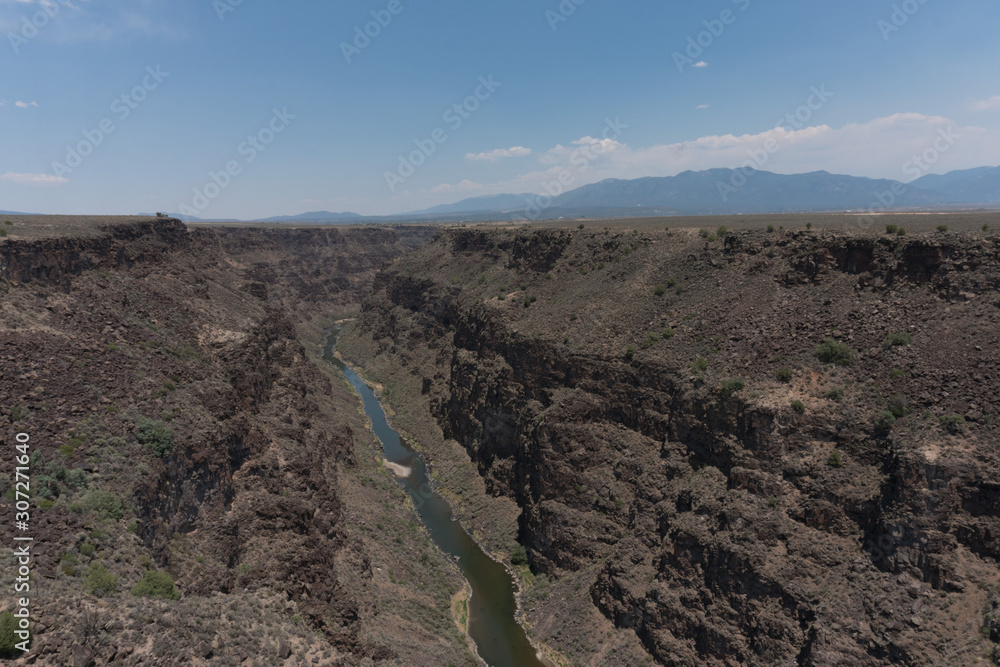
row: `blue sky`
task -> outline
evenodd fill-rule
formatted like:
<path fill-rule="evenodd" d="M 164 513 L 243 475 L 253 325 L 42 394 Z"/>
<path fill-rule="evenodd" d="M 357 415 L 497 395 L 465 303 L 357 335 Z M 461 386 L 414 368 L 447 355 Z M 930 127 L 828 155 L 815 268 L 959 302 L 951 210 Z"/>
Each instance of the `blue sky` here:
<path fill-rule="evenodd" d="M 185 208 L 202 218 L 250 218 L 324 210 L 386 215 L 498 192 L 543 192 L 569 171 L 568 188 L 607 178 L 672 175 L 691 168 L 736 167 L 754 158 L 758 168 L 784 173 L 816 170 L 908 180 L 919 174 L 1000 163 L 1000 7 L 995 1 L 843 0 L 837 3 L 747 0 L 697 1 L 511 0 L 502 3 L 414 0 L 261 2 L 230 0 L 0 0 L 0 209 L 47 213 L 123 214 Z M 941 136 L 952 137 L 946 148 L 914 171 L 912 159 L 933 147 Z"/>

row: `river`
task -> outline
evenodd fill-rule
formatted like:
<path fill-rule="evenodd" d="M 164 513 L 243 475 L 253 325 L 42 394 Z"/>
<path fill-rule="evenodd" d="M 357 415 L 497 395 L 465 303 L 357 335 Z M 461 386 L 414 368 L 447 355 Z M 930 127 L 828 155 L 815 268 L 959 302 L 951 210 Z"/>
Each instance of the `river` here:
<path fill-rule="evenodd" d="M 410 449 L 388 423 L 383 409 L 373 391 L 354 371 L 335 356 L 333 350 L 342 327 L 338 324 L 330 333 L 324 349 L 324 358 L 343 372 L 349 382 L 362 397 L 364 410 L 371 421 L 372 428 L 382 445 L 385 457 L 390 463 L 405 467 L 410 474 L 405 477 L 397 476 L 396 480 L 405 489 L 434 542 L 455 560 L 473 590 L 469 605 L 469 632 L 476 644 L 480 656 L 490 667 L 547 667 L 548 663 L 540 659 L 516 619 L 515 588 L 508 570 L 488 556 L 453 517 L 451 506 L 430 488 L 424 462 Z"/>

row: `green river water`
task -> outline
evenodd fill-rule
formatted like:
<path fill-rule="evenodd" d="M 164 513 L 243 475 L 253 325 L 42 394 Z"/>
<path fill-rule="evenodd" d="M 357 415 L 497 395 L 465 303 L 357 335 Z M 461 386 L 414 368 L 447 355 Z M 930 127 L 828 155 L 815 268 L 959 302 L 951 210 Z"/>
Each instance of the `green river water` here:
<path fill-rule="evenodd" d="M 453 517 L 450 506 L 429 486 L 425 464 L 403 441 L 388 423 L 383 409 L 373 391 L 358 375 L 335 356 L 333 351 L 341 326 L 331 329 L 324 351 L 324 358 L 343 372 L 349 382 L 362 397 L 364 410 L 371 421 L 372 429 L 382 444 L 385 458 L 412 471 L 408 477 L 397 479 L 410 497 L 431 537 L 441 550 L 454 558 L 472 589 L 469 605 L 469 632 L 476 644 L 480 657 L 492 667 L 546 667 L 547 662 L 541 660 L 527 638 L 523 628 L 516 620 L 515 588 L 508 571 L 488 556 Z"/>

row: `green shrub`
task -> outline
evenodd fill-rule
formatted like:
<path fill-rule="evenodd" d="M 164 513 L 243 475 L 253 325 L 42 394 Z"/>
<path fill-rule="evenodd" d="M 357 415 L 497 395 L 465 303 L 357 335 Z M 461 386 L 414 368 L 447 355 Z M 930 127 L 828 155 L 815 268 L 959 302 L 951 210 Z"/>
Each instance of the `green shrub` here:
<path fill-rule="evenodd" d="M 846 344 L 837 341 L 831 338 L 827 338 L 824 342 L 815 348 L 814 355 L 821 361 L 834 364 L 848 366 L 854 364 L 853 354 Z"/>
<path fill-rule="evenodd" d="M 906 232 L 905 228 L 901 227 L 899 227 L 896 233 L 900 237 L 905 235 L 907 233 Z"/>
<path fill-rule="evenodd" d="M 83 509 L 93 512 L 103 518 L 115 520 L 120 520 L 124 513 L 124 507 L 120 499 L 113 493 L 106 491 L 95 489 L 90 491 L 83 497 L 82 502 Z"/>
<path fill-rule="evenodd" d="M 634 357 L 636 350 L 633 345 L 628 345 L 625 354 L 625 359 L 630 362 Z"/>
<path fill-rule="evenodd" d="M 728 397 L 737 392 L 742 390 L 745 386 L 745 383 L 742 379 L 736 378 L 735 379 L 727 380 L 722 383 L 721 392 L 724 397 Z"/>
<path fill-rule="evenodd" d="M 0 228 L 0 237 L 7 237 L 9 233 L 7 229 L 3 228 Z"/>
<path fill-rule="evenodd" d="M 697 371 L 703 371 L 707 370 L 709 365 L 708 360 L 702 357 L 698 357 L 692 364 L 692 367 Z"/>
<path fill-rule="evenodd" d="M 892 413 L 894 417 L 898 419 L 903 417 L 907 412 L 909 407 L 905 398 L 901 396 L 894 396 L 889 402 L 888 411 Z"/>
<path fill-rule="evenodd" d="M 905 371 L 899 369 L 895 369 L 890 372 L 890 379 L 897 379 L 905 376 Z"/>
<path fill-rule="evenodd" d="M 577 228 L 580 230 L 582 230 L 586 227 L 585 226 L 582 222 L 581 224 L 579 224 Z"/>
<path fill-rule="evenodd" d="M 805 404 L 799 400 L 795 400 L 791 402 L 791 407 L 793 411 L 799 414 L 804 414 L 806 409 Z"/>
<path fill-rule="evenodd" d="M 512 565 L 526 565 L 528 562 L 526 550 L 523 545 L 517 545 L 511 553 L 510 560 Z"/>
<path fill-rule="evenodd" d="M 12 612 L 5 611 L 0 614 L 0 657 L 13 658 L 23 655 L 23 652 L 16 647 L 22 641 L 16 633 L 19 629 L 19 622 Z M 29 641 L 30 643 L 32 634 L 29 627 Z"/>
<path fill-rule="evenodd" d="M 179 594 L 174 585 L 174 581 L 169 573 L 147 570 L 142 578 L 131 590 L 131 594 L 136 597 L 160 598 L 164 599 L 175 600 L 179 599 Z"/>
<path fill-rule="evenodd" d="M 886 233 L 889 234 L 896 234 L 899 228 L 896 225 L 890 224 L 886 226 Z"/>
<path fill-rule="evenodd" d="M 64 470 L 64 469 L 55 475 L 56 478 L 71 489 L 76 490 L 86 488 L 88 484 L 86 472 L 81 469 Z"/>
<path fill-rule="evenodd" d="M 905 346 L 911 344 L 913 339 L 912 335 L 908 332 L 899 332 L 888 335 L 883 343 L 883 347 L 887 348 L 895 346 Z"/>
<path fill-rule="evenodd" d="M 943 224 L 942 225 L 938 225 L 937 228 L 938 231 L 943 233 L 948 231 L 948 226 Z"/>
<path fill-rule="evenodd" d="M 884 410 L 877 413 L 873 422 L 876 429 L 880 431 L 887 431 L 893 428 L 896 423 L 896 416 L 890 411 Z"/>
<path fill-rule="evenodd" d="M 52 508 L 55 504 L 55 502 L 51 500 L 47 499 L 42 499 L 39 503 L 39 508 L 43 510 L 47 510 Z"/>
<path fill-rule="evenodd" d="M 840 468 L 843 464 L 843 460 L 842 456 L 838 451 L 834 450 L 828 457 L 828 465 L 835 468 Z"/>
<path fill-rule="evenodd" d="M 666 328 L 661 334 L 661 336 L 664 340 L 668 340 L 674 337 L 676 334 L 674 330 L 670 328 Z"/>
<path fill-rule="evenodd" d="M 137 438 L 139 443 L 150 447 L 156 456 L 162 457 L 172 451 L 174 438 L 173 432 L 164 422 L 157 420 L 151 420 L 147 418 L 143 418 L 138 422 L 137 429 Z"/>
<path fill-rule="evenodd" d="M 778 381 L 782 382 L 787 383 L 791 381 L 793 376 L 793 372 L 789 367 L 784 367 L 775 372 L 775 376 Z"/>
<path fill-rule="evenodd" d="M 956 414 L 944 416 L 939 418 L 941 425 L 950 433 L 954 434 L 964 431 L 965 421 L 963 417 Z"/>
<path fill-rule="evenodd" d="M 654 293 L 657 296 L 663 296 L 666 292 L 666 286 L 662 284 L 658 284 L 655 288 Z"/>
<path fill-rule="evenodd" d="M 773 224 L 769 224 L 767 227 L 767 231 L 772 234 L 775 230 L 775 228 Z"/>
<path fill-rule="evenodd" d="M 108 571 L 103 564 L 98 561 L 91 564 L 88 568 L 84 580 L 84 584 L 88 591 L 92 594 L 100 596 L 117 592 L 119 587 L 119 577 Z"/>
<path fill-rule="evenodd" d="M 672 288 L 676 286 L 677 284 L 677 280 L 673 278 L 669 278 L 666 283 L 667 288 Z"/>
<path fill-rule="evenodd" d="M 20 406 L 12 406 L 11 411 L 10 418 L 12 422 L 16 422 L 22 419 L 26 416 L 27 411 Z"/>
<path fill-rule="evenodd" d="M 844 393 L 844 389 L 839 387 L 834 387 L 827 391 L 825 395 L 827 399 L 839 401 L 843 398 Z"/>
<path fill-rule="evenodd" d="M 727 228 L 724 226 L 720 226 L 716 232 L 718 237 L 721 238 L 725 237 L 729 233 Z"/>
<path fill-rule="evenodd" d="M 88 558 L 92 558 L 96 551 L 95 545 L 89 542 L 85 542 L 79 546 L 79 550 L 82 555 Z"/>
<path fill-rule="evenodd" d="M 648 349 L 656 344 L 660 339 L 659 335 L 651 332 L 647 334 L 641 345 L 640 345 L 642 349 Z"/>
<path fill-rule="evenodd" d="M 708 238 L 710 234 L 709 230 L 704 229 L 700 229 L 699 231 L 699 235 L 703 238 Z"/>
<path fill-rule="evenodd" d="M 984 223 L 982 227 L 982 231 L 987 232 L 991 231 L 991 227 L 987 224 Z"/>
<path fill-rule="evenodd" d="M 913 335 L 908 331 L 900 331 L 900 332 L 888 335 L 882 343 L 882 347 L 889 347 L 907 345 L 913 342 Z"/>

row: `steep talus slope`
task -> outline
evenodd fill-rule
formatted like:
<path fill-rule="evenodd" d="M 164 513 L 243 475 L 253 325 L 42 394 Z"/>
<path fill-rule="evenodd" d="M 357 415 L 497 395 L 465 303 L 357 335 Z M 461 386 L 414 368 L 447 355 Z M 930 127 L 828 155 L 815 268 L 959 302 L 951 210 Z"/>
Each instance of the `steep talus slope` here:
<path fill-rule="evenodd" d="M 989 629 L 1000 583 L 1000 461 L 994 420 L 1000 409 L 995 389 L 1000 378 L 1000 241 L 987 235 L 938 234 L 914 237 L 764 231 L 700 236 L 691 230 L 621 232 L 590 226 L 581 230 L 450 230 L 380 273 L 345 350 L 368 368 L 413 433 L 423 431 L 446 492 L 453 483 L 450 442 L 463 448 L 490 495 L 512 499 L 520 509 L 518 533 L 534 572 L 524 576 L 526 610 L 536 638 L 563 653 L 574 664 L 629 664 L 608 650 L 632 633 L 659 664 L 983 664 L 1000 657 Z M 464 519 L 498 553 L 514 546 L 488 537 L 494 504 L 470 501 L 470 486 L 455 490 Z M 594 608 L 615 625 L 606 631 L 594 624 Z"/>
<path fill-rule="evenodd" d="M 399 490 L 378 463 L 377 450 L 349 386 L 313 358 L 322 323 L 352 313 L 380 266 L 408 249 L 394 229 L 303 230 L 187 229 L 175 220 L 148 220 L 88 229 L 86 233 L 34 238 L 17 223 L 12 239 L 0 244 L 5 279 L 0 285 L 0 416 L 5 442 L 21 431 L 32 441 L 32 531 L 38 546 L 33 566 L 34 644 L 25 661 L 34 664 L 362 664 L 475 664 L 450 607 L 465 587 L 455 567 L 429 546 Z M 172 574 L 180 601 L 154 600 L 129 593 L 148 569 Z M 3 468 L 4 506 L 11 507 L 13 471 Z M 5 545 L 13 535 L 9 525 L 3 528 Z M 423 556 L 418 572 L 410 563 Z"/>

